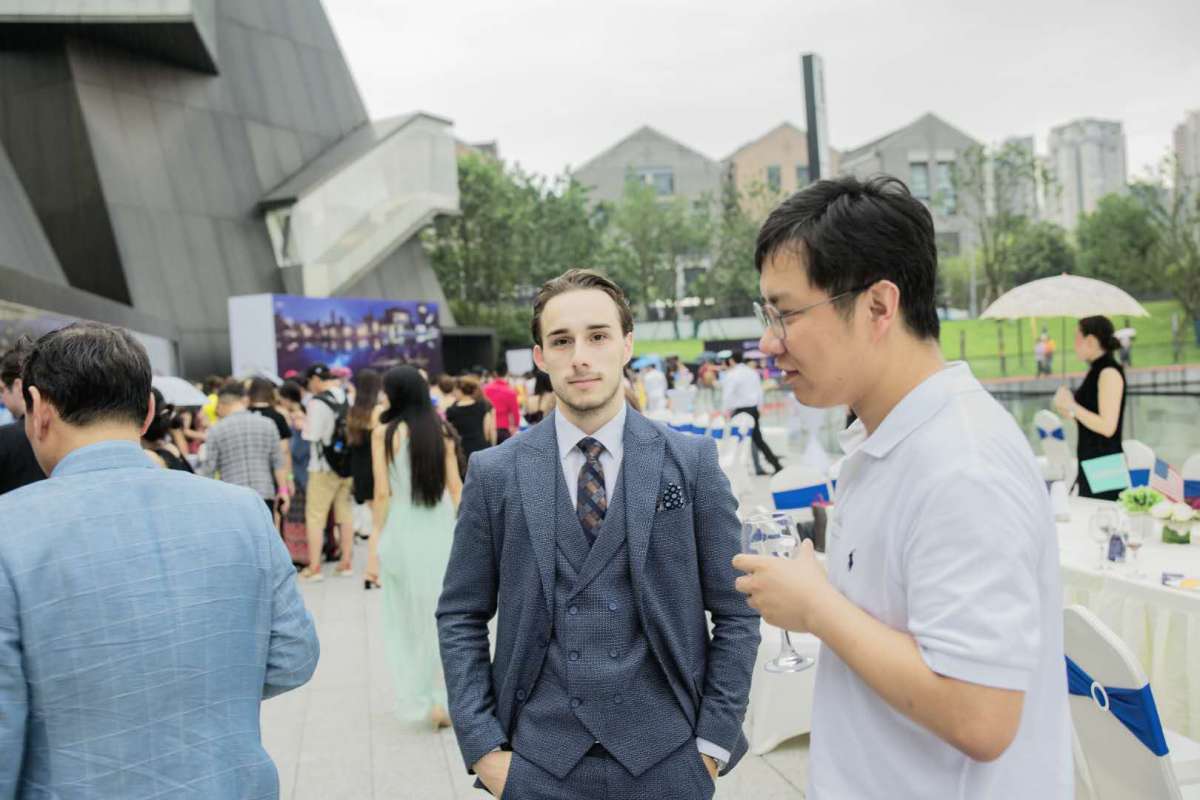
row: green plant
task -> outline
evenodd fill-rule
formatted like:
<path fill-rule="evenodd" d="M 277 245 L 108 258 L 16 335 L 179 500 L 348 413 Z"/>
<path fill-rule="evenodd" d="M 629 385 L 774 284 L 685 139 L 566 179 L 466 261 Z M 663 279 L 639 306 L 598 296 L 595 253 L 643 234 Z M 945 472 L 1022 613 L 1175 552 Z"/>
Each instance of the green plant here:
<path fill-rule="evenodd" d="M 1131 514 L 1146 513 L 1165 498 L 1160 493 L 1153 489 L 1144 487 L 1127 488 L 1118 496 L 1118 500 L 1122 505 L 1126 512 Z"/>

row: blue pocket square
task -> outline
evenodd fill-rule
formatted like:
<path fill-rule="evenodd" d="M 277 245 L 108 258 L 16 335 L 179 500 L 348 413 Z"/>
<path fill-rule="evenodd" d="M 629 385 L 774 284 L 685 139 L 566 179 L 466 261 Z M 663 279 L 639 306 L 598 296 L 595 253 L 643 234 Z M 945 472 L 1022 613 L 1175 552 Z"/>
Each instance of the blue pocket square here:
<path fill-rule="evenodd" d="M 685 505 L 685 500 L 682 488 L 677 483 L 667 483 L 660 496 L 658 506 L 658 510 L 673 510 L 681 508 Z"/>

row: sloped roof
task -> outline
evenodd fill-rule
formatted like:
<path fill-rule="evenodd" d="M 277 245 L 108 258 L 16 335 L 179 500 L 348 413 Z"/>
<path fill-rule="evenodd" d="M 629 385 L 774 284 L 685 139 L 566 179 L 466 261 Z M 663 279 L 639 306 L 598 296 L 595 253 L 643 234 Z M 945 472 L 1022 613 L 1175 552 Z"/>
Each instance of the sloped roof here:
<path fill-rule="evenodd" d="M 889 139 L 923 122 L 931 121 L 948 128 L 968 139 L 975 141 L 975 138 L 931 112 L 927 112 L 911 122 L 857 147 L 842 152 L 841 162 L 845 164 L 856 159 L 869 152 L 878 148 Z"/>
<path fill-rule="evenodd" d="M 757 137 L 745 143 L 736 149 L 722 160 L 727 162 L 732 160 L 744 151 L 783 129 L 790 129 L 803 136 L 808 136 L 805 130 L 788 121 L 785 121 L 774 127 Z"/>
<path fill-rule="evenodd" d="M 593 157 L 573 171 L 577 173 L 584 171 L 611 154 L 633 139 L 647 134 L 666 143 L 684 150 L 698 158 L 717 164 L 714 159 L 688 146 L 648 125 L 643 125 L 597 155 Z"/>

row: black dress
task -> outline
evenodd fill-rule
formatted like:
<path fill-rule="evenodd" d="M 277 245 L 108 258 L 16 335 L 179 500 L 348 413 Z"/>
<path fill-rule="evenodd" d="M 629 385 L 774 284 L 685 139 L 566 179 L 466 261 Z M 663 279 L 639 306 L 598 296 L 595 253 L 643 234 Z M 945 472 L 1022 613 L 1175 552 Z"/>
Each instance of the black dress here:
<path fill-rule="evenodd" d="M 490 446 L 484 435 L 484 419 L 491 409 L 490 404 L 478 401 L 468 405 L 455 404 L 446 409 L 446 419 L 458 431 L 462 444 L 463 450 L 468 459 L 472 453 L 486 448 Z"/>
<path fill-rule="evenodd" d="M 1073 395 L 1078 407 L 1099 414 L 1099 374 L 1106 368 L 1116 369 L 1121 375 L 1123 383 L 1117 427 L 1111 437 L 1102 436 L 1077 422 L 1078 443 L 1077 448 L 1077 457 L 1080 463 L 1090 459 L 1122 452 L 1122 432 L 1126 393 L 1124 383 L 1125 374 L 1123 369 L 1109 352 L 1093 361 L 1083 382 Z M 1121 490 L 1094 493 L 1090 488 L 1085 472 L 1081 465 L 1078 475 L 1079 496 L 1115 501 Z"/>
<path fill-rule="evenodd" d="M 166 467 L 171 470 L 184 471 L 190 473 L 194 472 L 189 462 L 165 448 L 150 448 L 150 452 L 154 453 L 162 459 Z"/>
<path fill-rule="evenodd" d="M 371 437 L 369 431 L 363 431 L 364 440 L 362 444 L 350 445 L 351 467 L 351 472 L 354 500 L 360 504 L 365 503 L 373 499 L 374 493 L 374 484 Z"/>

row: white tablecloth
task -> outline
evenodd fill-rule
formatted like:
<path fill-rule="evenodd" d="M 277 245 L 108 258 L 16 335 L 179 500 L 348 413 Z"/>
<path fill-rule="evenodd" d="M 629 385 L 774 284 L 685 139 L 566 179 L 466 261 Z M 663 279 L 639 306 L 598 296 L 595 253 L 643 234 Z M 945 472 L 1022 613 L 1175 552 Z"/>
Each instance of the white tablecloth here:
<path fill-rule="evenodd" d="M 1124 566 L 1103 570 L 1098 568 L 1100 546 L 1088 537 L 1088 522 L 1097 508 L 1114 504 L 1071 498 L 1071 521 L 1058 524 L 1065 604 L 1084 604 L 1121 637 L 1140 661 L 1149 679 L 1164 726 L 1192 738 L 1200 738 L 1200 593 L 1162 587 L 1160 574 L 1166 570 L 1200 578 L 1200 542 L 1188 545 L 1162 544 L 1160 535 L 1149 537 L 1139 556 L 1146 578 L 1132 578 Z"/>
<path fill-rule="evenodd" d="M 1146 669 L 1164 726 L 1192 738 L 1200 738 L 1200 594 L 1161 587 L 1161 572 L 1166 571 L 1200 577 L 1200 540 L 1190 545 L 1164 545 L 1156 534 L 1141 548 L 1141 569 L 1148 577 L 1133 579 L 1125 568 L 1101 569 L 1098 565 L 1101 546 L 1088 537 L 1089 518 L 1098 508 L 1115 504 L 1071 498 L 1071 521 L 1057 524 L 1065 605 L 1082 604 L 1094 612 L 1127 643 Z M 752 753 L 766 753 L 787 739 L 810 732 L 815 668 L 800 673 L 775 675 L 763 671 L 763 664 L 779 652 L 779 630 L 764 623 L 745 727 Z M 819 645 L 813 637 L 792 635 L 797 651 L 815 656 Z"/>

